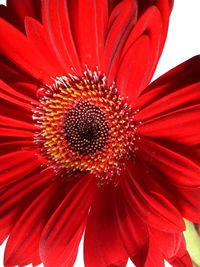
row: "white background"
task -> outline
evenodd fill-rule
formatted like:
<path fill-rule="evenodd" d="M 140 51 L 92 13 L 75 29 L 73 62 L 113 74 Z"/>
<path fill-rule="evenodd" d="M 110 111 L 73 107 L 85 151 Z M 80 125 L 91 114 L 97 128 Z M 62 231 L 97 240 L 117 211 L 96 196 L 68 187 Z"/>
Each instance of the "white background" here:
<path fill-rule="evenodd" d="M 154 79 L 158 77 L 170 69 L 174 67 L 178 64 L 182 62 L 195 55 L 200 54 L 200 0 L 175 0 L 174 8 L 171 16 L 170 25 L 169 29 L 168 36 L 163 54 L 160 61 L 156 72 L 154 76 Z M 75 267 L 83 267 L 82 245 L 81 244 L 78 257 L 76 262 Z M 3 245 L 0 251 L 0 267 L 3 267 Z M 129 267 L 134 266 L 130 261 L 127 266 Z M 5 0 L 0 0 L 0 3 L 5 3 Z M 166 264 L 167 267 L 171 265 Z"/>

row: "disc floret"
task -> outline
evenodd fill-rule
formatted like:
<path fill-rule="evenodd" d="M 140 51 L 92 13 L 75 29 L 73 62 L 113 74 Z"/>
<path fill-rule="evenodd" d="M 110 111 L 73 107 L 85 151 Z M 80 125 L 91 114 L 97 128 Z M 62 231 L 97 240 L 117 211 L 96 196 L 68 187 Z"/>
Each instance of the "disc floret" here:
<path fill-rule="evenodd" d="M 93 71 L 87 69 L 81 77 L 69 74 L 70 75 L 55 78 L 53 84 L 40 89 L 38 92 L 41 105 L 34 111 L 33 118 L 39 127 L 39 131 L 35 133 L 35 142 L 38 144 L 43 155 L 56 170 L 65 170 L 65 173 L 82 172 L 88 172 L 108 179 L 120 171 L 122 166 L 124 157 L 128 156 L 130 152 L 133 153 L 135 146 L 136 127 L 134 121 L 134 116 L 137 111 L 134 111 L 125 98 L 121 97 L 114 83 L 108 86 L 106 77 L 97 69 Z"/>

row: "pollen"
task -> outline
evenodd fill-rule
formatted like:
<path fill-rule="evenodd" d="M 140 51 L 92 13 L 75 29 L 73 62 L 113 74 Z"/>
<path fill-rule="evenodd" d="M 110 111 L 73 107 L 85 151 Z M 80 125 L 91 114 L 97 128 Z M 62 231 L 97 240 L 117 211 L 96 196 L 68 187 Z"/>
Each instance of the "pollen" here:
<path fill-rule="evenodd" d="M 86 69 L 82 77 L 69 74 L 70 75 L 55 78 L 53 84 L 45 87 L 38 90 L 38 96 L 40 100 L 40 104 L 34 112 L 33 118 L 37 125 L 38 130 L 35 134 L 35 141 L 38 145 L 43 156 L 48 160 L 48 164 L 53 167 L 56 171 L 63 170 L 67 173 L 89 172 L 99 177 L 107 179 L 112 179 L 113 175 L 120 172 L 123 165 L 123 159 L 128 156 L 130 152 L 133 153 L 135 148 L 136 127 L 134 121 L 135 112 L 128 103 L 127 99 L 121 97 L 114 83 L 108 86 L 106 76 L 97 69 L 93 71 Z"/>

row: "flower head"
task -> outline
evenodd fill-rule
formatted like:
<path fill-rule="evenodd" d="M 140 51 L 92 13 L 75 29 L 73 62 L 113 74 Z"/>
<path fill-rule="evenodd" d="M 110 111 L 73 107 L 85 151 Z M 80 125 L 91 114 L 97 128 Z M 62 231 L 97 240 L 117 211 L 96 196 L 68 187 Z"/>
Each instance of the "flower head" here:
<path fill-rule="evenodd" d="M 37 92 L 42 96 L 40 101 L 41 103 L 36 109 L 34 113 L 33 118 L 38 126 L 38 130 L 35 135 L 35 140 L 36 144 L 40 145 L 42 154 L 49 159 L 49 164 L 58 172 L 70 173 L 87 171 L 99 177 L 101 184 L 104 179 L 112 179 L 115 172 L 120 172 L 122 162 L 125 155 L 128 155 L 129 151 L 136 149 L 134 143 L 136 128 L 134 124 L 134 116 L 136 113 L 119 93 L 114 83 L 110 86 L 107 85 L 106 76 L 101 74 L 98 70 L 92 71 L 86 70 L 82 77 L 73 76 L 56 78 L 54 84 L 41 89 Z"/>
<path fill-rule="evenodd" d="M 84 261 L 86 267 L 125 266 L 129 257 L 139 267 L 162 267 L 165 258 L 175 266 L 192 266 L 182 233 L 185 227 L 183 217 L 197 223 L 200 223 L 200 170 L 199 161 L 200 129 L 199 125 L 200 113 L 200 57 L 195 57 L 177 67 L 149 85 L 164 45 L 173 1 L 167 0 L 138 1 L 134 0 L 113 1 L 83 0 L 22 0 L 8 0 L 7 7 L 1 6 L 0 11 L 2 15 L 0 31 L 1 69 L 0 95 L 2 103 L 1 112 L 0 137 L 2 148 L 0 158 L 1 169 L 0 192 L 0 243 L 9 235 L 5 252 L 5 266 L 26 265 L 30 263 L 36 265 L 42 262 L 48 267 L 73 266 L 76 258 L 78 247 L 84 231 Z"/>

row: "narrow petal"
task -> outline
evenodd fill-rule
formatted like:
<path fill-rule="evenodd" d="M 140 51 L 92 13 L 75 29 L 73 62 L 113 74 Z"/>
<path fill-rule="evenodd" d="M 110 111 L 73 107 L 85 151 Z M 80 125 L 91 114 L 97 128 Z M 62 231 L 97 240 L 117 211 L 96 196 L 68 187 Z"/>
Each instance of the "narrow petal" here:
<path fill-rule="evenodd" d="M 181 233 L 167 233 L 160 231 L 156 229 L 150 228 L 150 235 L 153 239 L 158 241 L 159 243 L 160 244 L 156 247 L 165 255 L 165 258 L 169 258 L 167 259 L 174 257 L 177 253 L 182 242 L 183 236 L 183 234 Z"/>
<path fill-rule="evenodd" d="M 3 6 L 1 6 L 0 10 L 0 14 L 2 18 L 3 18 L 9 22 L 21 31 L 24 32 L 24 20 L 26 16 L 29 16 L 38 19 L 36 20 L 41 20 L 41 11 L 40 13 L 41 5 L 41 1 L 39 0 L 21 0 L 20 2 L 17 0 L 7 0 L 7 7 Z"/>
<path fill-rule="evenodd" d="M 23 151 L 19 151 L 6 154 L 0 157 L 0 163 L 1 167 L 0 176 L 1 177 L 0 182 L 0 187 L 7 185 L 13 182 L 22 178 L 26 175 L 30 173 L 35 169 L 40 166 L 42 162 L 41 161 L 36 155 L 34 150 L 32 151 L 25 151 L 21 150 Z"/>
<path fill-rule="evenodd" d="M 33 150 L 35 149 L 35 145 L 32 140 L 13 140 L 11 136 L 11 140 L 8 136 L 3 136 L 5 137 L 0 137 L 0 156 L 7 154 L 11 152 L 18 151 L 22 150 L 22 148 L 25 150 Z"/>
<path fill-rule="evenodd" d="M 149 160 L 149 158 L 145 159 L 142 156 L 141 159 L 137 158 L 138 166 L 136 175 L 134 176 L 136 181 L 141 188 L 147 192 L 156 192 L 160 194 L 169 200 L 180 213 L 182 217 L 186 218 L 191 221 L 196 222 L 200 222 L 200 216 L 199 212 L 200 206 L 200 187 L 178 185 L 169 180 L 165 173 L 161 173 Z"/>
<path fill-rule="evenodd" d="M 76 255 L 79 243 L 84 230 L 85 225 L 88 212 L 94 193 L 96 189 L 96 180 L 92 177 L 87 175 L 79 178 L 80 179 L 69 192 L 61 204 L 57 209 L 48 222 L 42 233 L 40 244 L 40 256 L 46 267 L 54 266 L 57 267 L 62 265 L 73 266 L 72 258 L 74 261 L 75 259 L 74 255 Z"/>
<path fill-rule="evenodd" d="M 166 179 L 168 178 L 163 175 L 161 180 L 157 179 L 157 181 L 160 185 L 160 186 L 164 187 L 167 192 L 167 194 L 173 204 L 179 211 L 184 218 L 186 218 L 191 221 L 198 223 L 200 223 L 200 215 L 199 211 L 200 207 L 200 186 L 196 187 L 186 186 L 176 185 L 168 180 Z M 153 186 L 154 185 L 148 187 L 152 189 L 149 190 L 152 190 Z M 164 178 L 165 182 L 162 182 Z"/>
<path fill-rule="evenodd" d="M 37 128 L 33 123 L 32 117 L 35 106 L 39 104 L 37 101 L 28 96 L 29 92 L 33 90 L 32 85 L 26 84 L 22 84 L 22 83 L 13 85 L 15 88 L 11 87 L 4 83 L 5 82 L 0 81 L 0 92 L 1 106 L 0 108 L 2 116 L 1 121 L 1 126 L 0 136 L 6 136 L 31 137 L 33 138 L 34 132 Z M 27 91 L 27 96 L 18 91 L 18 85 L 20 91 L 25 90 Z M 7 129 L 7 134 L 6 132 Z"/>
<path fill-rule="evenodd" d="M 145 161 L 150 161 L 150 164 L 154 166 L 158 170 L 166 176 L 170 181 L 176 185 L 189 186 L 193 187 L 196 186 L 200 186 L 200 166 L 194 161 L 190 158 L 176 152 L 176 150 L 172 150 L 159 144 L 146 139 L 141 138 L 138 142 L 139 148 Z"/>
<path fill-rule="evenodd" d="M 154 6 L 146 11 L 138 21 L 135 26 L 128 38 L 122 52 L 120 59 L 117 75 L 117 85 L 121 94 L 129 96 L 131 102 L 133 107 L 138 96 L 141 92 L 147 86 L 151 79 L 160 55 L 160 49 L 162 33 L 162 23 L 160 13 L 158 9 Z M 131 64 L 129 63 L 131 58 Z"/>
<path fill-rule="evenodd" d="M 105 71 L 108 76 L 108 82 L 113 82 L 115 79 L 117 69 L 122 49 L 128 37 L 136 22 L 137 18 L 137 2 L 134 0 L 126 0 L 122 1 L 113 9 L 108 22 L 108 31 L 105 44 L 104 58 L 105 62 Z"/>
<path fill-rule="evenodd" d="M 1 171 L 5 171 L 5 170 L 10 168 L 14 165 L 17 165 L 21 163 L 19 162 L 24 160 L 23 159 L 26 161 L 28 157 L 32 158 L 34 155 L 34 153 L 29 151 L 25 151 L 21 150 L 22 151 L 17 151 L 12 153 L 6 154 L 5 154 L 0 158 L 1 166 Z"/>
<path fill-rule="evenodd" d="M 138 120 L 152 118 L 156 115 L 164 114 L 170 111 L 174 111 L 176 108 L 185 107 L 190 103 L 197 104 L 199 100 L 199 92 L 198 88 L 200 81 L 199 73 L 200 69 L 200 56 L 196 56 L 192 58 L 176 67 L 165 74 L 148 86 L 142 93 L 138 99 L 136 105 L 140 110 L 141 112 L 137 114 Z"/>
<path fill-rule="evenodd" d="M 185 255 L 183 255 L 180 257 L 176 257 L 175 259 L 171 260 L 169 260 L 170 264 L 174 267 L 194 267 L 193 262 L 191 260 L 190 256 L 188 252 L 185 252 Z"/>
<path fill-rule="evenodd" d="M 113 185 L 104 185 L 99 191 L 96 196 L 92 205 L 88 219 L 85 233 L 84 244 L 84 258 L 86 267 L 101 267 L 108 266 L 125 267 L 127 262 L 128 256 L 120 238 L 118 226 L 115 213 L 115 209 L 112 195 L 114 190 Z"/>
<path fill-rule="evenodd" d="M 138 130 L 139 134 L 146 137 L 163 139 L 191 146 L 198 145 L 200 142 L 200 127 L 198 122 L 200 118 L 200 89 L 199 91 L 200 81 L 199 75 L 200 67 L 200 57 L 195 57 L 181 64 L 150 85 L 142 95 L 138 98 L 138 105 L 140 112 L 135 116 L 135 120 L 142 122 Z"/>
<path fill-rule="evenodd" d="M 174 112 L 178 110 L 183 109 L 190 106 L 194 106 L 199 104 L 200 94 L 199 89 L 200 83 L 196 83 L 189 85 L 185 87 L 178 88 L 178 84 L 176 88 L 171 82 L 165 84 L 162 89 L 157 87 L 150 92 L 144 95 L 140 98 L 141 102 L 140 106 L 144 98 L 147 100 L 148 96 L 151 102 L 146 102 L 144 107 L 140 107 L 140 112 L 136 116 L 136 120 L 141 120 L 144 122 L 151 120 L 162 115 L 166 115 L 171 112 Z M 173 87 L 173 92 L 172 90 Z"/>
<path fill-rule="evenodd" d="M 27 78 L 21 72 L 20 74 L 19 68 L 18 68 L 12 63 L 7 59 L 5 57 L 1 56 L 0 67 L 0 76 L 4 81 L 8 83 L 10 82 L 27 81 Z M 31 77 L 30 75 L 29 78 Z"/>
<path fill-rule="evenodd" d="M 170 14 L 173 7 L 174 0 L 148 0 L 144 1 L 142 0 L 138 0 L 139 9 L 139 13 L 143 13 L 147 8 L 153 5 L 157 7 L 159 10 L 161 14 L 162 19 L 162 23 L 164 27 L 163 38 L 162 42 L 164 43 L 165 40 L 168 27 L 169 19 Z"/>
<path fill-rule="evenodd" d="M 167 113 L 169 114 L 159 116 L 152 120 L 149 120 L 140 126 L 138 132 L 140 136 L 171 139 L 176 142 L 191 146 L 200 144 L 200 122 L 199 124 L 200 118 L 200 97 L 199 99 L 199 105 L 194 105 L 187 108 L 183 108 L 179 110 L 172 112 Z"/>
<path fill-rule="evenodd" d="M 8 105 L 2 105 L 1 108 L 2 110 L 7 108 L 9 105 L 10 102 L 10 106 L 13 105 L 11 109 L 13 109 L 13 106 L 17 106 L 18 107 L 16 110 L 20 109 L 27 112 L 27 111 L 30 113 L 32 111 L 33 107 L 30 103 L 30 102 L 34 103 L 34 100 L 27 98 L 24 96 L 23 96 L 10 86 L 9 86 L 2 81 L 0 79 L 0 98 L 8 103 L 6 104 Z M 8 113 L 2 112 L 2 114 L 7 114 L 8 116 Z M 11 110 L 10 112 L 12 113 L 13 111 Z"/>
<path fill-rule="evenodd" d="M 157 229 L 161 229 L 167 232 L 180 232 L 184 230 L 185 226 L 182 218 L 179 212 L 169 200 L 163 195 L 159 192 L 146 192 L 144 186 L 140 184 L 137 180 L 141 180 L 144 179 L 145 169 L 141 171 L 139 167 L 135 167 L 131 159 L 127 164 L 127 179 L 123 182 L 123 188 L 124 194 L 128 200 L 129 206 L 134 205 L 135 210 L 138 214 L 144 221 L 146 223 Z"/>
<path fill-rule="evenodd" d="M 163 267 L 165 266 L 164 261 L 164 257 L 157 247 L 158 241 L 158 240 L 155 241 L 149 234 L 149 239 L 146 245 L 140 251 L 137 255 L 132 258 L 131 259 L 136 266 L 137 267 L 154 267 L 156 266 Z"/>
<path fill-rule="evenodd" d="M 156 6 L 159 11 L 161 16 L 162 26 L 162 30 L 160 42 L 160 46 L 159 55 L 161 54 L 164 46 L 167 35 L 168 29 L 169 20 L 171 11 L 172 11 L 174 0 L 146 0 L 148 1 L 139 0 L 139 2 L 138 4 L 140 8 L 139 13 L 139 15 L 143 13 L 148 8 L 152 6 Z"/>
<path fill-rule="evenodd" d="M 188 253 L 186 249 L 186 246 L 184 238 L 182 233 L 180 234 L 167 234 L 164 232 L 158 231 L 154 229 L 150 229 L 151 238 L 155 240 L 157 242 L 159 242 L 159 246 L 157 246 L 157 249 L 161 251 L 161 252 L 164 256 L 174 267 L 178 266 L 183 267 L 192 267 L 193 265 Z"/>
<path fill-rule="evenodd" d="M 99 1 L 95 0 L 77 0 L 70 3 L 71 9 L 70 18 L 72 23 L 73 29 L 73 33 L 79 55 L 81 62 L 83 70 L 86 63 L 91 69 L 97 66 L 102 67 L 102 59 L 106 33 L 107 28 L 108 12 L 108 4 L 106 0 Z"/>
<path fill-rule="evenodd" d="M 0 31 L 0 38 L 5 41 L 1 42 L 0 49 L 2 54 L 18 66 L 23 70 L 28 73 L 35 78 L 40 81 L 47 81 L 51 75 L 51 69 L 49 69 L 49 65 L 42 59 L 32 45 L 22 33 L 17 30 L 12 26 L 8 23 L 2 19 L 0 19 L 1 26 Z M 14 38 L 15 42 L 12 42 Z"/>
<path fill-rule="evenodd" d="M 43 25 L 38 22 L 38 21 L 33 19 L 29 17 L 25 17 L 25 26 L 26 30 L 27 38 L 37 51 L 42 59 L 47 62 L 46 64 L 51 67 L 51 75 L 54 77 L 64 74 L 66 72 L 66 68 L 63 68 L 55 54 L 53 53 L 49 38 L 48 37 Z"/>
<path fill-rule="evenodd" d="M 72 67 L 76 72 L 80 73 L 80 63 L 77 54 L 71 30 L 70 19 L 69 21 L 68 1 L 62 0 L 59 1 L 55 0 L 50 1 L 48 0 L 42 0 L 42 18 L 44 27 L 46 30 L 52 50 L 55 54 L 57 59 L 61 65 L 63 69 L 67 72 L 71 72 Z M 76 24 L 78 19 L 78 17 L 76 14 Z M 80 23 L 84 23 L 83 21 Z"/>
<path fill-rule="evenodd" d="M 7 85 L 4 81 L 0 80 L 0 89 L 1 97 L 6 100 L 9 101 L 10 99 L 12 103 L 16 103 L 17 104 L 23 108 L 24 106 L 28 108 L 26 109 L 32 109 L 32 105 L 39 105 L 39 101 L 36 100 L 36 92 L 38 88 L 37 85 L 31 84 L 32 83 L 17 82 Z M 15 102 L 14 100 L 15 98 Z"/>
<path fill-rule="evenodd" d="M 1 244 L 10 232 L 14 224 L 15 224 L 19 217 L 30 204 L 36 196 L 42 192 L 50 184 L 55 172 L 51 171 L 53 170 L 48 169 L 41 171 L 41 168 L 38 168 L 29 173 L 24 177 L 16 181 L 12 181 L 12 183 L 7 187 L 1 189 L 0 201 L 2 205 L 0 207 L 0 242 Z"/>
<path fill-rule="evenodd" d="M 163 267 L 165 266 L 164 261 L 164 257 L 158 250 L 156 245 L 158 241 L 158 240 L 155 242 L 152 241 L 151 238 L 150 238 L 148 246 L 148 251 L 146 256 L 144 265 L 139 265 L 136 267 L 154 267 L 156 266 Z M 141 263 L 141 260 L 140 261 Z"/>
<path fill-rule="evenodd" d="M 11 118 L 10 118 L 6 116 L 1 116 L 0 114 L 0 126 L 4 126 L 12 128 L 25 129 L 25 130 L 34 131 L 36 129 L 34 125 L 30 123 L 25 122 Z"/>
<path fill-rule="evenodd" d="M 33 136 L 33 132 L 21 130 L 16 129 L 12 129 L 1 127 L 0 130 L 1 128 L 0 132 L 0 136 L 6 136 L 11 137 L 9 136 L 16 137 L 22 137 L 31 138 L 32 140 Z"/>
<path fill-rule="evenodd" d="M 200 187 L 195 188 L 191 188 L 183 187 L 178 186 L 177 191 L 178 192 L 177 195 L 178 196 L 174 201 L 179 209 L 183 215 L 183 217 L 188 219 L 191 221 L 195 222 L 200 223 L 200 212 L 199 214 L 200 206 Z"/>
<path fill-rule="evenodd" d="M 121 186 L 120 186 L 114 191 L 116 191 L 114 196 L 113 199 L 115 206 L 115 210 L 118 224 L 119 232 L 121 238 L 130 258 L 133 259 L 137 255 L 141 253 L 141 251 L 144 251 L 147 243 L 148 243 L 148 231 L 146 223 L 138 216 L 136 208 L 135 203 L 128 203 L 132 200 L 131 199 L 127 197 L 126 191 L 122 192 L 121 190 Z M 127 179 L 127 177 L 123 177 L 122 179 Z"/>
<path fill-rule="evenodd" d="M 41 262 L 39 254 L 39 244 L 40 236 L 45 225 L 51 215 L 64 197 L 65 189 L 66 185 L 59 181 L 59 177 L 57 181 L 52 183 L 40 194 L 37 197 L 25 211 L 19 219 L 10 233 L 9 238 L 6 245 L 4 261 L 5 262 L 5 266 L 26 265 L 31 263 L 35 265 L 39 264 Z"/>

